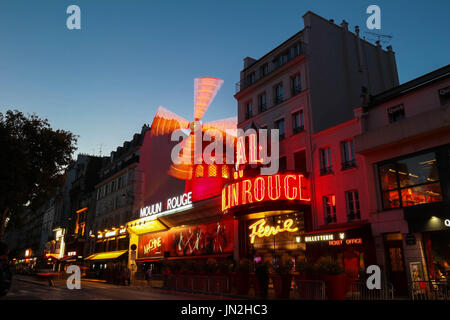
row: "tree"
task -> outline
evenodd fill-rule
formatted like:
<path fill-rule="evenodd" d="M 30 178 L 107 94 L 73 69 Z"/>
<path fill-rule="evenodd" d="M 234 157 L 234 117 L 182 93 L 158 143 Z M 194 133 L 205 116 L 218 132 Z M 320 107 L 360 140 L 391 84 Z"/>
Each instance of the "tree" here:
<path fill-rule="evenodd" d="M 41 119 L 36 114 L 25 116 L 22 112 L 9 110 L 4 114 L 0 113 L 0 239 L 3 238 L 7 222 L 25 205 L 35 209 L 39 208 L 43 203 L 49 199 L 61 182 L 64 169 L 72 162 L 72 155 L 76 148 L 77 137 L 69 131 L 51 129 L 48 119 Z"/>

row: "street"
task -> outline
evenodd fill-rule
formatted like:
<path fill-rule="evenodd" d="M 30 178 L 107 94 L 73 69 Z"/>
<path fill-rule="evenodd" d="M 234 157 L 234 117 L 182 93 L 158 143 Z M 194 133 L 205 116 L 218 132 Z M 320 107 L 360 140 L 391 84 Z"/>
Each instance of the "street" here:
<path fill-rule="evenodd" d="M 33 278 L 26 276 L 16 276 L 13 280 L 11 289 L 5 297 L 0 298 L 0 300 L 200 300 L 223 299 L 223 297 L 184 293 L 177 292 L 177 293 L 166 292 L 159 289 L 146 287 L 130 287 L 108 284 L 100 282 L 81 281 L 81 289 L 68 290 L 65 281 L 57 280 L 54 287 L 50 287 L 44 282 L 34 281 Z"/>

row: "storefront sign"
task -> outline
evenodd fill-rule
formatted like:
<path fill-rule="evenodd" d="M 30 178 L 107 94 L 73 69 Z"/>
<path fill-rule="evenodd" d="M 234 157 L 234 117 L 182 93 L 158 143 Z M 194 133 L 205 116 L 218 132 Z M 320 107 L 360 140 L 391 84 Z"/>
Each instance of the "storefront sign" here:
<path fill-rule="evenodd" d="M 348 239 L 342 240 L 343 239 L 335 240 L 329 240 L 328 244 L 331 246 L 339 246 L 344 244 L 347 245 L 363 244 L 362 238 L 350 238 L 352 239 Z"/>
<path fill-rule="evenodd" d="M 179 196 L 173 197 L 166 200 L 164 208 L 163 208 L 163 203 L 161 202 L 144 207 L 140 209 L 140 216 L 141 218 L 149 216 L 158 215 L 162 213 L 164 214 L 168 214 L 172 212 L 175 212 L 182 209 L 189 209 L 192 205 L 192 192 L 188 192 L 183 194 Z"/>
<path fill-rule="evenodd" d="M 144 245 L 143 250 L 144 255 L 150 255 L 155 253 L 161 248 L 162 244 L 162 239 L 161 237 L 157 237 L 157 238 L 148 239 L 150 240 Z"/>
<path fill-rule="evenodd" d="M 137 252 L 138 259 L 167 256 L 171 257 L 176 256 L 190 256 L 214 254 L 227 253 L 233 252 L 233 220 L 228 219 L 217 222 L 186 227 L 176 228 L 167 231 L 147 234 L 139 236 L 139 240 Z"/>
<path fill-rule="evenodd" d="M 445 219 L 444 221 L 444 225 L 447 227 L 450 227 L 450 219 Z"/>
<path fill-rule="evenodd" d="M 247 179 L 232 183 L 223 188 L 222 193 L 222 212 L 231 208 L 249 204 L 268 201 L 287 200 L 296 200 L 310 202 L 308 184 L 306 178 L 301 174 L 278 174 L 274 175 L 260 176 L 255 178 Z"/>
<path fill-rule="evenodd" d="M 281 220 L 278 226 L 272 226 L 266 225 L 266 220 L 263 218 L 250 225 L 249 228 L 251 230 L 251 234 L 249 235 L 250 239 L 250 243 L 253 244 L 256 236 L 260 238 L 265 237 L 273 236 L 279 233 L 284 232 L 298 232 L 298 227 L 291 228 L 294 223 L 293 219 L 285 219 L 282 223 Z"/>
<path fill-rule="evenodd" d="M 335 240 L 334 236 L 336 236 L 333 234 L 324 234 L 320 235 L 306 236 L 304 238 L 304 242 L 311 242 L 330 241 Z M 339 233 L 339 239 L 342 240 L 345 238 L 345 233 Z"/>

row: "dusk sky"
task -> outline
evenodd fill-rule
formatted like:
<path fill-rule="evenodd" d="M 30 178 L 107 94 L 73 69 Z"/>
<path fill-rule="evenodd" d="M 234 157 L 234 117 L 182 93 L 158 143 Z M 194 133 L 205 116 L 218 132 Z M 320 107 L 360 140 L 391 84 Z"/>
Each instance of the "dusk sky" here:
<path fill-rule="evenodd" d="M 351 31 L 359 24 L 362 37 L 366 31 L 367 7 L 373 3 L 381 7 L 381 30 L 377 32 L 394 36 L 390 43 L 396 53 L 399 76 L 402 83 L 446 65 L 450 59 L 450 0 L 410 1 L 367 1 L 363 0 L 297 1 L 220 1 L 74 0 L 68 1 L 62 0 L 48 1 L 0 0 L 0 113 L 12 108 L 48 118 L 53 127 L 69 130 L 79 135 L 78 152 L 98 155 L 102 144 L 102 155 L 107 155 L 139 131 L 144 123 L 151 123 L 158 106 L 164 106 L 188 120 L 193 119 L 193 82 L 195 77 L 212 76 L 224 79 L 224 84 L 204 117 L 204 121 L 218 120 L 236 115 L 235 84 L 238 80 L 244 57 L 259 58 L 303 28 L 302 15 L 310 10 L 339 24 L 345 18 Z M 68 30 L 66 26 L 66 9 L 71 3 L 81 7 L 81 30 Z"/>

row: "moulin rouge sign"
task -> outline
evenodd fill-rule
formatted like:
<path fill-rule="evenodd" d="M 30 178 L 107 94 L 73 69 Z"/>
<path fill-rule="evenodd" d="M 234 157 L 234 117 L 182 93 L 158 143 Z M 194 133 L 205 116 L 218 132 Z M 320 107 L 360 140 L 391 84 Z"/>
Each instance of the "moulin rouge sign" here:
<path fill-rule="evenodd" d="M 222 211 L 224 212 L 232 208 L 261 202 L 282 200 L 310 202 L 309 187 L 307 179 L 301 174 L 277 174 L 273 175 L 259 176 L 254 178 L 244 179 L 227 185 L 222 191 Z"/>

